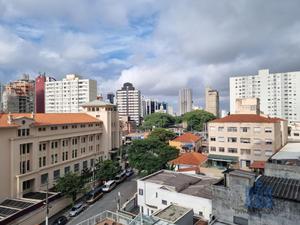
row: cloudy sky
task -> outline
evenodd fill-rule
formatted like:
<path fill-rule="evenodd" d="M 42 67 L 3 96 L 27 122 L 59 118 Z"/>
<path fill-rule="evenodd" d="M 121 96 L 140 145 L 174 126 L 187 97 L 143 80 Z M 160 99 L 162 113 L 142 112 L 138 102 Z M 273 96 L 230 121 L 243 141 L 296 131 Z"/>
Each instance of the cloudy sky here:
<path fill-rule="evenodd" d="M 228 77 L 235 75 L 256 74 L 258 69 L 269 68 L 271 72 L 278 72 L 300 70 L 300 1 L 296 0 L 275 1 L 271 0 L 172 0 L 80 0 L 0 0 L 0 82 L 6 82 L 15 79 L 25 72 L 34 76 L 40 72 L 44 72 L 59 79 L 68 73 L 76 73 L 86 77 L 97 79 L 100 93 L 117 90 L 125 82 L 132 82 L 144 95 L 168 101 L 175 105 L 177 100 L 178 88 L 189 87 L 193 89 L 195 105 L 203 105 L 204 86 L 210 85 L 220 91 L 222 108 L 229 109 Z"/>

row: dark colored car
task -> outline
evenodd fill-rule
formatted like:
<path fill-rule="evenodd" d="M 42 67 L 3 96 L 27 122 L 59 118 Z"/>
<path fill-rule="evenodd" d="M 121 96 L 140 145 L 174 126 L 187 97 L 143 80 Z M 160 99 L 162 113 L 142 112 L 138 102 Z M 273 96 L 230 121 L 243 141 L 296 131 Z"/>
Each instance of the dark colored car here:
<path fill-rule="evenodd" d="M 126 171 L 126 176 L 129 177 L 134 174 L 134 172 L 132 168 L 127 168 Z"/>
<path fill-rule="evenodd" d="M 53 225 L 63 225 L 67 224 L 68 220 L 66 216 L 61 216 L 57 218 L 52 224 Z"/>

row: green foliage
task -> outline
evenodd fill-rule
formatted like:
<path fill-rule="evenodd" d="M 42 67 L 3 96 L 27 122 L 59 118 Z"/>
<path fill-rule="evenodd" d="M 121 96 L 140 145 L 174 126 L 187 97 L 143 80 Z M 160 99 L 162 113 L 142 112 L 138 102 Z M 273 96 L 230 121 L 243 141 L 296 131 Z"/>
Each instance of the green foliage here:
<path fill-rule="evenodd" d="M 74 203 L 79 193 L 83 193 L 85 191 L 84 187 L 84 183 L 81 178 L 81 176 L 76 173 L 67 173 L 64 177 L 60 177 L 57 181 L 56 186 L 55 184 L 55 189 L 68 197 L 72 198 L 73 203 Z"/>
<path fill-rule="evenodd" d="M 96 165 L 96 172 L 95 170 L 96 178 L 105 181 L 112 179 L 114 179 L 117 174 L 118 174 L 119 170 L 120 170 L 119 165 L 117 161 L 107 160 L 99 162 Z"/>
<path fill-rule="evenodd" d="M 167 164 L 170 160 L 175 159 L 178 155 L 178 150 L 157 139 L 148 138 L 144 140 L 138 140 L 134 141 L 132 145 L 130 146 L 128 151 L 129 161 L 130 165 L 135 168 L 140 172 L 144 173 L 145 175 L 150 174 L 159 170 L 166 168 Z"/>
<path fill-rule="evenodd" d="M 176 136 L 176 134 L 172 131 L 162 128 L 157 128 L 153 130 L 148 137 L 148 138 L 157 139 L 163 142 L 168 142 L 170 140 L 174 139 Z"/>
<path fill-rule="evenodd" d="M 187 122 L 187 129 L 189 130 L 202 131 L 203 129 L 203 125 L 209 121 L 215 119 L 216 117 L 211 113 L 207 112 L 203 110 L 195 110 L 184 114 L 183 117 L 183 121 Z"/>
<path fill-rule="evenodd" d="M 175 124 L 181 124 L 183 121 L 183 117 L 181 116 L 176 116 L 174 117 L 175 119 Z"/>
<path fill-rule="evenodd" d="M 145 117 L 144 120 L 143 125 L 140 127 L 144 130 L 151 130 L 153 127 L 158 128 L 166 128 L 175 123 L 175 118 L 172 116 L 168 114 L 164 113 L 154 113 Z"/>

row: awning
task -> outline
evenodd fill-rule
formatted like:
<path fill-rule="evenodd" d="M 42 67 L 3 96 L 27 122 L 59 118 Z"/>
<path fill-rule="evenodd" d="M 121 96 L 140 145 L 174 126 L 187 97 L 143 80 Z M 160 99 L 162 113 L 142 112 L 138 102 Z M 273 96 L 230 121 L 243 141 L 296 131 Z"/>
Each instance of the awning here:
<path fill-rule="evenodd" d="M 233 156 L 219 155 L 213 154 L 209 154 L 208 156 L 208 160 L 217 161 L 231 162 L 232 164 L 232 162 L 237 163 L 239 161 L 238 157 Z"/>

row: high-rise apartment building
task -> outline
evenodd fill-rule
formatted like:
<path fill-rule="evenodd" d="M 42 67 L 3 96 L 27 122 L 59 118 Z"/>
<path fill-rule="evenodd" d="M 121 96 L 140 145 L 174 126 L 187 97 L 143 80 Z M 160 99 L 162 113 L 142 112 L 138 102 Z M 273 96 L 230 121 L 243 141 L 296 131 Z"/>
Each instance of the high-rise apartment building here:
<path fill-rule="evenodd" d="M 38 113 L 45 113 L 45 85 L 46 81 L 55 81 L 55 79 L 51 77 L 47 77 L 45 74 L 41 75 L 40 73 L 40 75 L 36 77 L 35 82 L 35 112 Z"/>
<path fill-rule="evenodd" d="M 192 111 L 192 90 L 189 88 L 184 88 L 179 91 L 179 115 L 182 115 L 188 112 Z"/>
<path fill-rule="evenodd" d="M 3 103 L 3 112 L 20 113 L 25 113 L 34 112 L 34 98 L 35 82 L 34 80 L 30 80 L 29 75 L 25 74 L 24 74 L 21 79 L 11 82 L 4 87 L 3 98 L 2 97 Z"/>
<path fill-rule="evenodd" d="M 209 87 L 208 86 L 205 90 L 205 111 L 209 112 L 213 114 L 217 117 L 219 117 L 219 94 L 217 90 L 214 90 Z"/>
<path fill-rule="evenodd" d="M 263 70 L 259 70 L 257 75 L 230 77 L 230 110 L 232 114 L 235 110 L 236 99 L 241 98 L 250 98 L 255 97 L 260 99 L 261 110 L 263 113 L 273 117 L 277 117 L 286 119 L 291 122 L 292 121 L 300 121 L 300 72 L 269 73 L 268 69 Z"/>
<path fill-rule="evenodd" d="M 97 94 L 97 81 L 88 79 L 84 79 L 74 74 L 69 74 L 61 81 L 50 80 L 45 82 L 45 109 L 46 113 L 64 113 L 77 112 L 81 111 L 81 106 L 85 103 L 96 100 Z"/>
<path fill-rule="evenodd" d="M 113 93 L 108 93 L 107 95 L 107 99 L 109 103 L 114 104 L 115 100 L 115 94 Z"/>
<path fill-rule="evenodd" d="M 140 123 L 140 119 L 142 111 L 141 96 L 141 92 L 135 88 L 132 84 L 127 82 L 128 83 L 124 83 L 122 88 L 116 92 L 116 101 L 120 118 L 125 116 L 130 117 L 130 119 L 135 121 L 138 126 Z"/>

